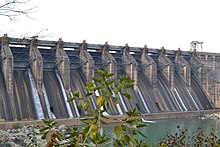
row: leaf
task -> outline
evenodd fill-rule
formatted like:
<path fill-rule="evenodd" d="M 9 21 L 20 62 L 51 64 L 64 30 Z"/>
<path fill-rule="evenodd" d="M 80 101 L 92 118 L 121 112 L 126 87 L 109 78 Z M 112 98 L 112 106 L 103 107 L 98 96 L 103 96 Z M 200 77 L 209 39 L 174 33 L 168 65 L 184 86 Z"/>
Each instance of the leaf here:
<path fill-rule="evenodd" d="M 86 93 L 85 97 L 86 96 L 87 97 L 92 96 L 92 93 Z"/>
<path fill-rule="evenodd" d="M 96 105 L 100 108 L 104 103 L 105 100 L 103 96 L 98 96 L 96 101 Z"/>
<path fill-rule="evenodd" d="M 92 87 L 93 85 L 93 83 L 91 82 L 86 82 L 86 84 L 88 87 Z"/>
<path fill-rule="evenodd" d="M 146 138 L 148 137 L 141 132 L 142 131 L 137 130 L 136 130 L 142 137 Z"/>
<path fill-rule="evenodd" d="M 72 97 L 70 98 L 69 99 L 68 97 L 67 102 L 71 102 L 76 99 Z"/>
<path fill-rule="evenodd" d="M 105 76 L 108 78 L 113 76 L 115 74 L 113 73 L 109 73 Z"/>
<path fill-rule="evenodd" d="M 63 139 L 62 134 L 58 133 L 56 133 L 56 138 L 60 141 Z"/>
<path fill-rule="evenodd" d="M 79 92 L 78 91 L 74 91 L 73 94 L 75 97 L 79 97 Z"/>
<path fill-rule="evenodd" d="M 82 105 L 82 100 L 80 100 L 77 105 L 78 109 L 81 109 Z"/>
<path fill-rule="evenodd" d="M 103 72 L 102 76 L 105 77 L 108 75 L 108 71 L 107 70 Z"/>
<path fill-rule="evenodd" d="M 46 139 L 46 134 L 43 134 L 41 137 L 41 139 Z"/>
<path fill-rule="evenodd" d="M 92 81 L 93 80 L 96 82 L 101 83 L 101 79 L 97 77 L 92 77 Z"/>
<path fill-rule="evenodd" d="M 84 103 L 83 107 L 86 112 L 88 110 L 88 106 L 89 106 L 87 102 L 85 103 Z"/>
<path fill-rule="evenodd" d="M 117 85 L 115 86 L 118 91 L 121 92 L 121 86 Z"/>
<path fill-rule="evenodd" d="M 103 70 L 98 69 L 97 71 L 100 76 L 104 75 L 103 74 Z"/>
<path fill-rule="evenodd" d="M 120 139 L 122 138 L 123 134 L 123 127 L 120 125 L 114 127 L 114 131 L 117 137 L 117 139 L 121 140 Z"/>
<path fill-rule="evenodd" d="M 49 142 L 52 140 L 52 136 L 54 132 L 50 131 L 46 134 L 46 141 Z"/>
<path fill-rule="evenodd" d="M 96 109 L 94 109 L 93 112 L 94 114 L 98 114 L 98 110 Z"/>
<path fill-rule="evenodd" d="M 45 131 L 46 130 L 50 128 L 48 127 L 42 127 L 38 130 L 41 132 Z"/>
<path fill-rule="evenodd" d="M 125 92 L 126 93 L 122 93 L 126 98 L 131 99 L 131 95 Z"/>
<path fill-rule="evenodd" d="M 127 135 L 126 135 L 122 138 L 124 138 L 123 141 L 125 144 L 130 145 L 129 141 L 130 143 L 130 137 Z"/>

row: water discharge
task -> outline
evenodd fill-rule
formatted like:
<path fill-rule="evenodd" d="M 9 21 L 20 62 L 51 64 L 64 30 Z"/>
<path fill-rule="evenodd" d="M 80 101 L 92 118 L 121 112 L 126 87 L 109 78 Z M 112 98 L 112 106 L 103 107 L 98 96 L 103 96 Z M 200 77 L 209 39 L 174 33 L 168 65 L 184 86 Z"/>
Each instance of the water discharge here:
<path fill-rule="evenodd" d="M 138 87 L 137 91 L 138 89 L 138 94 L 139 94 L 144 105 L 144 106 L 148 113 L 150 113 L 150 111 L 147 106 L 146 102 L 145 102 L 142 94 L 139 89 Z"/>
<path fill-rule="evenodd" d="M 31 73 L 30 69 L 27 69 L 28 74 L 30 81 L 33 99 L 34 105 L 36 111 L 37 119 L 44 119 L 44 116 L 40 100 L 36 86 L 34 79 Z"/>
<path fill-rule="evenodd" d="M 117 109 L 119 114 L 122 115 L 123 115 L 122 109 L 121 108 L 119 104 L 117 102 L 116 107 Z M 113 93 L 113 97 L 115 97 L 115 93 Z"/>
<path fill-rule="evenodd" d="M 43 95 L 44 97 L 47 110 L 48 114 L 50 119 L 55 119 L 56 117 L 51 110 L 51 106 L 50 106 L 48 97 L 46 91 L 44 84 L 43 82 L 42 89 Z"/>
<path fill-rule="evenodd" d="M 201 110 L 200 109 L 192 96 L 188 89 L 187 90 L 188 94 L 189 92 L 190 97 L 195 105 L 197 109 L 197 110 Z"/>
<path fill-rule="evenodd" d="M 129 109 L 127 109 L 124 101 L 122 96 L 120 92 L 118 92 L 119 97 L 123 107 L 126 113 L 128 110 Z"/>
<path fill-rule="evenodd" d="M 117 109 L 120 115 L 124 115 L 123 114 L 122 110 L 119 104 L 116 104 Z"/>
<path fill-rule="evenodd" d="M 188 111 L 180 96 L 178 92 L 174 86 L 174 92 L 176 93 L 177 97 L 182 105 L 185 111 Z M 182 109 L 181 106 L 180 108 Z"/>
<path fill-rule="evenodd" d="M 171 91 L 172 95 L 174 95 L 174 99 L 181 111 L 183 111 L 183 109 L 180 104 L 176 97 L 175 96 L 172 90 Z M 182 105 L 184 105 L 179 95 L 176 90 L 175 88 L 175 93 L 176 93 L 178 98 L 180 101 Z M 186 110 L 185 109 L 185 111 L 186 111 Z"/>
<path fill-rule="evenodd" d="M 73 114 L 71 110 L 70 105 L 67 101 L 67 97 L 63 84 L 61 79 L 57 70 L 55 70 L 56 75 L 58 79 L 59 83 L 61 87 L 62 92 L 64 99 L 67 110 L 69 117 L 73 117 Z"/>
<path fill-rule="evenodd" d="M 77 107 L 76 101 L 75 100 L 71 101 L 73 102 L 74 109 L 76 113 L 77 117 L 80 117 L 79 111 Z M 71 93 L 70 91 L 70 96 L 73 97 L 72 91 Z"/>

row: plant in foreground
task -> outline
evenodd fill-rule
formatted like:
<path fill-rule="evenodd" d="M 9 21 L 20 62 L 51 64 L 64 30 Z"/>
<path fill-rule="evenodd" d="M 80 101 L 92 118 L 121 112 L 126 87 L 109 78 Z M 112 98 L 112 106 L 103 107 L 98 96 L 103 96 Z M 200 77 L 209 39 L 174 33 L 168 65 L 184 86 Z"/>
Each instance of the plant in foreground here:
<path fill-rule="evenodd" d="M 78 107 L 82 107 L 85 112 L 87 112 L 89 105 L 90 97 L 93 96 L 96 98 L 96 105 L 97 109 L 91 110 L 92 114 L 84 113 L 88 116 L 81 121 L 85 124 L 81 127 L 73 127 L 59 128 L 54 120 L 43 120 L 45 125 L 38 130 L 42 133 L 42 139 L 46 140 L 46 147 L 59 146 L 77 147 L 80 146 L 92 146 L 96 147 L 109 146 L 122 147 L 120 146 L 137 147 L 146 147 L 149 145 L 143 140 L 147 137 L 138 129 L 147 125 L 140 121 L 140 115 L 136 109 L 132 110 L 129 110 L 125 113 L 127 117 L 121 121 L 122 123 L 115 125 L 112 132 L 106 133 L 102 130 L 102 126 L 106 124 L 105 120 L 109 118 L 108 116 L 104 116 L 104 112 L 108 109 L 109 103 L 111 100 L 115 104 L 119 103 L 119 93 L 128 98 L 129 99 L 131 98 L 130 94 L 125 90 L 132 87 L 134 81 L 129 79 L 125 76 L 122 76 L 117 82 L 111 78 L 114 74 L 110 73 L 107 71 L 98 70 L 99 77 L 93 77 L 93 82 L 87 82 L 85 87 L 84 87 L 87 93 L 85 98 L 80 98 L 79 92 L 72 92 L 73 97 L 69 98 L 68 103 L 74 100 L 78 100 Z M 191 135 L 192 136 L 187 136 L 187 129 L 182 129 L 177 125 L 178 133 L 169 134 L 158 143 L 158 147 L 175 146 L 175 147 L 190 146 L 216 146 L 216 147 L 220 146 L 220 140 L 216 141 L 216 137 L 213 129 L 208 135 L 204 135 L 204 132 L 200 129 L 198 129 L 198 132 Z M 37 146 L 37 141 L 33 134 L 29 134 L 33 139 L 29 145 Z M 96 96 L 97 89 L 101 94 Z"/>
<path fill-rule="evenodd" d="M 139 131 L 139 128 L 147 126 L 144 123 L 140 122 L 140 115 L 137 111 L 137 109 L 129 110 L 126 114 L 127 118 L 123 119 L 121 124 L 115 126 L 113 131 L 106 135 L 105 131 L 101 131 L 101 127 L 106 124 L 104 120 L 109 118 L 103 114 L 108 108 L 111 100 L 115 104 L 119 103 L 119 93 L 125 97 L 131 100 L 131 95 L 125 90 L 133 87 L 134 81 L 129 79 L 127 76 L 122 75 L 118 81 L 117 81 L 112 78 L 114 74 L 107 71 L 98 70 L 99 77 L 93 77 L 93 82 L 86 82 L 86 86 L 84 88 L 87 92 L 85 98 L 80 98 L 79 92 L 72 92 L 73 97 L 69 98 L 68 103 L 74 100 L 78 100 L 78 108 L 82 107 L 88 116 L 81 121 L 85 124 L 81 129 L 76 127 L 74 128 L 68 127 L 67 129 L 63 130 L 58 129 L 55 122 L 52 120 L 43 120 L 45 125 L 39 130 L 43 133 L 42 138 L 46 140 L 48 147 L 55 146 L 115 146 L 117 147 L 126 145 L 131 147 L 136 146 L 147 146 L 143 139 L 137 139 L 137 135 L 141 136 L 145 138 L 146 137 L 143 133 Z M 89 106 L 90 98 L 92 96 L 96 98 L 96 105 L 97 109 L 92 110 L 92 115 L 87 112 Z M 100 91 L 100 95 L 96 95 L 96 91 Z"/>

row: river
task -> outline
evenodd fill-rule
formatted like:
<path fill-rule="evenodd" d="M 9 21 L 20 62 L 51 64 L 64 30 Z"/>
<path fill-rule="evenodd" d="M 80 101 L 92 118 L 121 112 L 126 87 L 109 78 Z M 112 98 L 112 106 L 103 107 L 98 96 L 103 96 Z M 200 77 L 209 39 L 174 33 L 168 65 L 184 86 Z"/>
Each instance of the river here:
<path fill-rule="evenodd" d="M 193 133 L 198 133 L 198 128 L 201 128 L 204 132 L 204 134 L 209 134 L 214 128 L 214 132 L 218 139 L 220 138 L 220 120 L 214 119 L 209 119 L 189 118 L 177 118 L 179 119 L 175 119 L 157 120 L 152 123 L 146 123 L 149 125 L 146 127 L 141 129 L 141 131 L 148 137 L 144 140 L 151 146 L 149 147 L 154 147 L 161 140 L 169 134 L 178 132 L 177 126 L 181 126 L 179 127 L 183 129 L 187 128 L 187 132 L 186 135 L 191 136 L 192 136 Z M 112 124 L 109 126 L 106 127 L 112 129 L 115 124 Z"/>

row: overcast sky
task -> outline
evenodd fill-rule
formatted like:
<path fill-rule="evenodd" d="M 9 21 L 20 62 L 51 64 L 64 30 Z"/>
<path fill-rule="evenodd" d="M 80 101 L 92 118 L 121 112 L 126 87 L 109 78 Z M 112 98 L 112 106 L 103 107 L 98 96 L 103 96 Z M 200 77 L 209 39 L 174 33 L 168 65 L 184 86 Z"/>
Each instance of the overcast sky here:
<path fill-rule="evenodd" d="M 179 48 L 183 50 L 190 51 L 190 41 L 200 41 L 204 42 L 203 47 L 203 51 L 216 52 L 220 52 L 220 1 L 218 0 L 32 0 L 33 4 L 38 5 L 37 11 L 30 16 L 35 19 L 31 19 L 24 17 L 20 17 L 18 20 L 10 22 L 7 18 L 0 18 L 0 36 L 7 32 L 10 37 L 30 37 L 37 34 L 40 36 L 40 39 L 51 40 L 58 40 L 58 38 L 62 37 L 63 41 L 80 42 L 86 39 L 88 43 L 104 44 L 107 40 L 112 45 L 117 45 L 124 46 L 127 42 L 129 46 L 136 47 L 142 47 L 146 44 L 152 48 L 159 48 L 163 46 L 167 49 L 175 50 Z"/>

